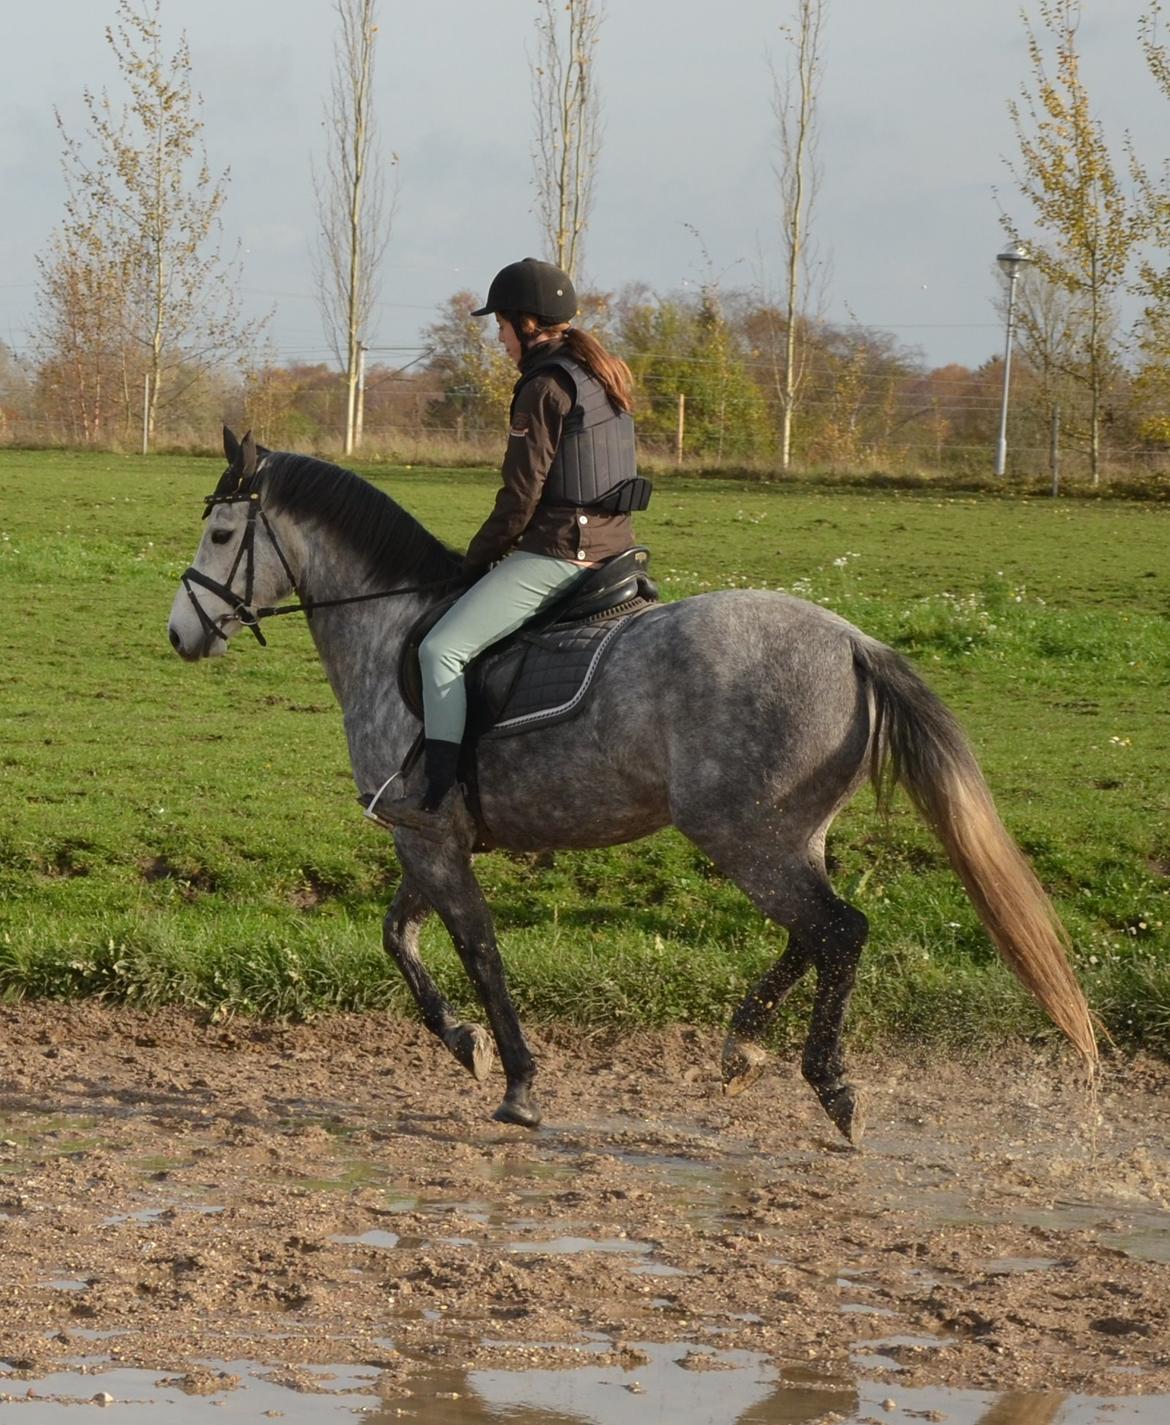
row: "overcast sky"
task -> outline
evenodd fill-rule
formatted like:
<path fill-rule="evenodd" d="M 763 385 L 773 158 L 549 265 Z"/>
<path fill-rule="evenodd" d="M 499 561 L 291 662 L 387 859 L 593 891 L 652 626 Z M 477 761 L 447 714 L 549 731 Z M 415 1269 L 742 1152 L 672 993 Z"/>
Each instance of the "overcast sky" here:
<path fill-rule="evenodd" d="M 994 298 L 994 255 L 1003 245 L 994 190 L 1027 237 L 1033 228 L 1003 161 L 1014 141 L 1005 103 L 1029 77 L 1019 0 L 830 0 L 820 112 L 823 179 L 814 231 L 831 268 L 823 315 L 889 330 L 931 364 L 979 364 L 1002 345 Z M 609 0 L 598 60 L 606 131 L 584 267 L 592 284 L 610 291 L 640 279 L 664 294 L 706 275 L 697 229 L 724 288 L 747 287 L 778 273 L 768 57 L 784 58 L 780 27 L 792 0 Z M 529 55 L 534 51 L 535 0 L 380 0 L 378 113 L 384 145 L 399 154 L 400 193 L 372 346 L 411 348 L 439 302 L 463 286 L 483 292 L 498 266 L 541 249 L 531 187 Z M 272 345 L 286 359 L 327 359 L 311 276 L 314 211 L 309 159 L 322 151 L 321 113 L 330 78 L 334 18 L 331 0 L 163 0 L 169 34 L 188 32 L 212 167 L 232 170 L 224 230 L 244 246 L 244 297 L 252 312 L 274 307 Z M 118 85 L 103 31 L 115 12 L 114 0 L 0 0 L 0 340 L 25 352 L 35 296 L 35 256 L 62 215 L 63 191 L 54 104 L 73 133 L 83 133 L 82 89 Z M 1099 115 L 1118 144 L 1127 129 L 1151 164 L 1170 154 L 1170 107 L 1143 69 L 1136 25 L 1147 0 L 1086 0 L 1082 66 Z"/>

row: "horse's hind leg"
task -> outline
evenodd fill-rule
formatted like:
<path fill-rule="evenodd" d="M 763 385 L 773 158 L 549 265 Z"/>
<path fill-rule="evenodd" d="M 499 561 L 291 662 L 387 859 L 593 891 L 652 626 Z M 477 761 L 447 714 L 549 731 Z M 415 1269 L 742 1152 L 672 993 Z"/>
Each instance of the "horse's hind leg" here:
<path fill-rule="evenodd" d="M 817 986 L 809 1030 L 802 1057 L 802 1071 L 832 1121 L 846 1138 L 855 1143 L 859 1142 L 865 1126 L 857 1089 L 846 1079 L 841 1039 L 845 1017 L 855 981 L 860 956 L 868 936 L 868 922 L 863 913 L 835 896 L 825 883 L 820 919 L 811 930 L 793 927 L 792 933 L 807 947 L 817 971 Z"/>
<path fill-rule="evenodd" d="M 816 969 L 817 984 L 809 1028 L 802 1056 L 802 1072 L 836 1127 L 852 1142 L 859 1141 L 864 1126 L 857 1091 L 846 1078 L 841 1040 L 845 1016 L 869 929 L 865 915 L 835 895 L 823 874 L 806 860 L 781 872 L 779 886 L 765 893 L 744 886 L 765 915 L 789 929 L 789 945 L 780 960 L 751 990 L 736 1012 L 723 1056 L 724 1083 L 732 1092 L 747 1085 L 762 1069 L 765 1057 L 756 1040 L 765 1032 L 782 1001 L 810 966 Z"/>
<path fill-rule="evenodd" d="M 833 893 L 813 845 L 787 851 L 778 848 L 779 833 L 771 846 L 762 842 L 759 833 L 732 835 L 727 827 L 694 829 L 676 822 L 754 902 L 764 915 L 789 930 L 789 943 L 783 956 L 750 991 L 734 1014 L 721 1065 L 726 1091 L 739 1092 L 757 1078 L 768 1061 L 760 1042 L 783 1000 L 809 968 L 816 968 L 817 985 L 809 1029 L 802 1056 L 802 1072 L 835 1126 L 851 1141 L 858 1142 L 863 1127 L 857 1091 L 846 1079 L 841 1041 L 844 1019 L 869 925 L 864 915 Z"/>
<path fill-rule="evenodd" d="M 433 908 L 409 879 L 405 876 L 383 921 L 383 947 L 396 964 L 416 1000 L 425 1026 L 443 1042 L 459 1063 L 481 1082 L 489 1075 L 494 1056 L 490 1035 L 480 1026 L 462 1022 L 445 999 L 425 967 L 418 953 L 419 931 Z"/>

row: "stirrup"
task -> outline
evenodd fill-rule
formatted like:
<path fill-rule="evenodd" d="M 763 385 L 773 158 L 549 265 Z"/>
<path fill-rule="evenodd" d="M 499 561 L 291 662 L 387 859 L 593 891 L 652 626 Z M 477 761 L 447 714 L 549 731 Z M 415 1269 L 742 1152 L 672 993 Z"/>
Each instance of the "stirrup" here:
<path fill-rule="evenodd" d="M 376 808 L 387 788 L 396 780 L 402 776 L 401 769 L 390 775 L 372 796 L 366 801 L 364 795 L 359 795 L 358 800 L 363 805 L 363 816 L 386 830 L 394 830 L 394 823 L 385 819 L 377 812 Z"/>
<path fill-rule="evenodd" d="M 428 841 L 442 842 L 454 831 L 464 792 L 463 787 L 456 782 L 443 796 L 435 810 L 423 810 L 419 804 L 426 793 L 420 793 L 418 798 L 401 798 L 384 809 L 377 805 L 387 783 L 371 798 L 364 812 L 366 817 L 386 829 L 393 831 L 403 829 L 413 831 Z"/>

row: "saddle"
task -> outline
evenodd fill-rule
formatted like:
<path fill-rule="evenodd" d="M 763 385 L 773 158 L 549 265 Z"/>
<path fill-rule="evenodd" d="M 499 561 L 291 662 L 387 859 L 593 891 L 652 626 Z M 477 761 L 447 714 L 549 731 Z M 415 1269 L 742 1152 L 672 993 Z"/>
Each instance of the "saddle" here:
<path fill-rule="evenodd" d="M 630 618 L 658 602 L 658 588 L 648 576 L 649 549 L 637 546 L 585 572 L 560 598 L 517 631 L 473 659 L 464 674 L 469 704 L 465 756 L 483 739 L 509 736 L 569 719 L 580 712 L 603 661 Z M 462 594 L 456 593 L 425 612 L 408 633 L 398 669 L 399 691 L 408 708 L 422 719 L 422 699 L 418 649 L 424 637 Z"/>

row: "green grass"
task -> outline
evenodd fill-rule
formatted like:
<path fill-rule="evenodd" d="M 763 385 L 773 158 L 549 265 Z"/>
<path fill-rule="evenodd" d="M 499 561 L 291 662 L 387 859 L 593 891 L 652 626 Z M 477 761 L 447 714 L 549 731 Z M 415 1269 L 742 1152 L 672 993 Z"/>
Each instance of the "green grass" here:
<path fill-rule="evenodd" d="M 8 997 L 95 994 L 145 1004 L 177 1000 L 218 1012 L 308 1014 L 326 1007 L 406 1007 L 407 995 L 379 951 L 380 916 L 398 876 L 390 839 L 362 822 L 353 798 L 341 722 L 301 619 L 271 624 L 267 651 L 241 638 L 225 659 L 189 668 L 169 651 L 165 623 L 179 575 L 198 541 L 200 501 L 220 472 L 210 459 L 0 451 L 0 592 L 7 646 L 1 682 L 0 992 Z M 1170 1052 L 1170 515 L 1165 506 L 783 487 L 665 478 L 638 526 L 668 598 L 734 584 L 786 588 L 825 603 L 909 654 L 969 730 L 1006 820 L 1033 860 L 1072 934 L 1078 968 L 1093 1004 L 1118 1042 Z M 632 846 L 557 857 L 550 867 L 495 852 L 479 861 L 519 1005 L 527 1016 L 610 1025 L 723 1020 L 783 940 L 674 833 Z M 883 823 L 865 793 L 837 823 L 831 843 L 836 885 L 871 917 L 872 937 L 851 1021 L 857 1038 L 910 1034 L 973 1043 L 1044 1031 L 1040 1018 L 996 960 L 959 885 L 903 800 Z M 444 538 L 465 542 L 491 504 L 492 473 L 398 468 L 367 471 Z M 424 932 L 424 951 L 448 993 L 469 1004 L 455 957 L 436 923 Z M 808 999 L 802 991 L 782 1033 L 793 1033 Z"/>

